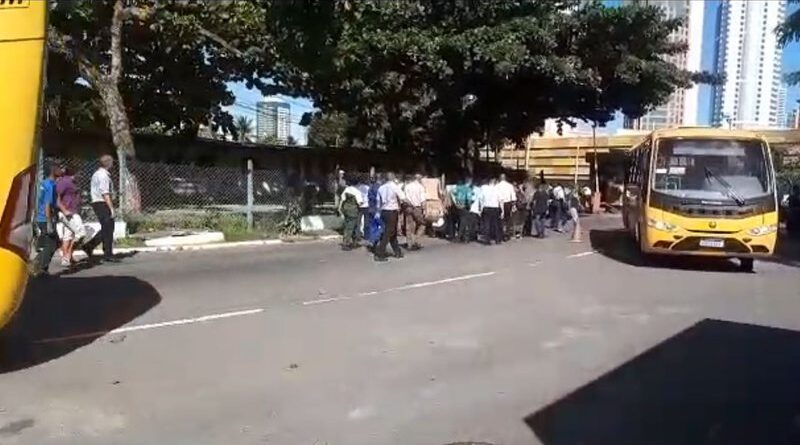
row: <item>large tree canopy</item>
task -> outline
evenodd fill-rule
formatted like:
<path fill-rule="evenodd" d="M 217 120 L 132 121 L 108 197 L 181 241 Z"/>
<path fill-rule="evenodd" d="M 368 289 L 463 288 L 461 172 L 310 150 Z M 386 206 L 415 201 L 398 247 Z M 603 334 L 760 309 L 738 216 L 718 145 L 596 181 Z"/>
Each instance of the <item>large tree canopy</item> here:
<path fill-rule="evenodd" d="M 233 118 L 221 109 L 235 100 L 226 87 L 227 82 L 270 76 L 264 69 L 267 60 L 262 5 L 257 1 L 141 0 L 57 0 L 52 3 L 50 17 L 47 107 L 51 124 L 86 126 L 104 116 L 119 152 L 129 155 L 134 153 L 130 129 L 157 126 L 165 131 L 195 134 L 201 124 L 235 132 Z M 80 122 L 70 115 L 80 109 Z"/>
<path fill-rule="evenodd" d="M 800 42 L 800 9 L 797 9 L 787 17 L 785 21 L 778 29 L 778 34 L 780 42 L 785 46 L 792 42 Z M 800 70 L 787 74 L 787 82 L 791 84 L 800 84 Z M 790 0 L 790 3 L 795 4 L 800 4 L 800 0 Z"/>
<path fill-rule="evenodd" d="M 265 89 L 266 93 L 279 92 L 310 95 L 324 113 L 344 112 L 352 118 L 356 144 L 390 150 L 428 150 L 444 158 L 464 158 L 480 145 L 503 140 L 519 141 L 541 128 L 546 118 L 582 119 L 606 123 L 618 109 L 638 117 L 653 106 L 664 102 L 675 89 L 689 86 L 694 75 L 671 64 L 669 57 L 685 51 L 685 44 L 669 38 L 681 21 L 666 19 L 658 7 L 635 5 L 609 8 L 600 3 L 575 0 L 487 0 L 479 2 L 444 2 L 435 0 L 391 1 L 307 0 L 269 4 L 270 27 L 279 55 L 289 64 L 276 75 L 275 84 Z"/>

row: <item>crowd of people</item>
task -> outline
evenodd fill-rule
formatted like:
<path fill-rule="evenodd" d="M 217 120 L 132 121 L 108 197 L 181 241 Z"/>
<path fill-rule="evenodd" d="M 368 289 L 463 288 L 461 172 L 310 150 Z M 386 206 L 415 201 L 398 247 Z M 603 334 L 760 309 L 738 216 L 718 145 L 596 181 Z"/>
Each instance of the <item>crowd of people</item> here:
<path fill-rule="evenodd" d="M 487 245 L 495 245 L 525 236 L 544 238 L 548 229 L 563 233 L 566 224 L 571 223 L 573 232 L 579 230 L 579 211 L 592 191 L 572 190 L 560 184 L 550 184 L 542 180 L 538 184 L 532 179 L 519 183 L 511 183 L 504 174 L 478 181 L 466 175 L 458 184 L 443 185 L 439 179 L 416 174 L 399 178 L 392 171 L 371 177 L 343 174 L 338 193 L 337 208 L 344 220 L 342 250 L 353 250 L 363 245 L 372 252 L 376 261 L 384 262 L 390 258 L 389 246 L 394 257 L 400 258 L 404 255 L 398 240 L 399 235 L 405 235 L 407 251 L 421 250 L 423 236 L 440 236 L 458 243 L 481 242 Z"/>
<path fill-rule="evenodd" d="M 95 248 L 102 243 L 103 249 L 102 262 L 113 263 L 118 261 L 113 254 L 114 210 L 111 197 L 113 186 L 110 171 L 114 164 L 113 157 L 106 155 L 100 158 L 98 168 L 91 177 L 90 194 L 91 206 L 100 225 L 100 230 L 90 237 L 80 216 L 81 202 L 81 195 L 75 184 L 73 173 L 68 167 L 56 164 L 45 165 L 46 178 L 40 183 L 36 212 L 36 229 L 38 233 L 38 255 L 36 259 L 34 276 L 49 276 L 49 266 L 56 252 L 61 250 L 61 266 L 69 267 L 75 264 L 74 251 L 79 246 L 91 260 Z"/>

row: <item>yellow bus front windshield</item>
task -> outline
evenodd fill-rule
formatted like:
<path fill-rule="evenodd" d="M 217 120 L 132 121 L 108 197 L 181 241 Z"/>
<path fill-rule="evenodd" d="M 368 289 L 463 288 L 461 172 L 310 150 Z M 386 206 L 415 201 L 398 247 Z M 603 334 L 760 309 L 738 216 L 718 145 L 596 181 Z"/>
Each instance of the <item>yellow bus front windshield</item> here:
<path fill-rule="evenodd" d="M 772 192 L 772 180 L 769 167 L 767 147 L 758 139 L 709 139 L 663 138 L 658 141 L 655 162 L 653 191 L 700 204 L 715 205 L 743 205 L 751 200 L 770 196 Z"/>

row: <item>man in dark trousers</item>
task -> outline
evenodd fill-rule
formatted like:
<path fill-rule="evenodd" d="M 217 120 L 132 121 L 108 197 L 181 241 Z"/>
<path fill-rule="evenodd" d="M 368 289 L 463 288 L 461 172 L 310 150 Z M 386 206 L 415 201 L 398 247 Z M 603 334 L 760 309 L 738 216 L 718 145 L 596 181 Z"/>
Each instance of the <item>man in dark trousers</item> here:
<path fill-rule="evenodd" d="M 407 201 L 405 195 L 397 181 L 394 173 L 388 172 L 386 175 L 386 181 L 378 190 L 378 198 L 382 222 L 384 227 L 382 236 L 374 254 L 374 260 L 384 262 L 388 260 L 387 251 L 387 245 L 391 245 L 395 258 L 402 258 L 403 256 L 397 237 L 397 233 L 398 217 L 402 202 Z"/>
<path fill-rule="evenodd" d="M 84 244 L 83 250 L 91 260 L 94 249 L 102 242 L 104 255 L 102 261 L 114 263 L 119 261 L 113 256 L 113 237 L 115 224 L 114 219 L 115 216 L 112 201 L 112 195 L 113 186 L 110 171 L 114 164 L 114 159 L 109 155 L 103 155 L 100 159 L 100 166 L 91 178 L 90 192 L 92 208 L 101 226 L 100 230 L 88 243 Z"/>
<path fill-rule="evenodd" d="M 533 219 L 533 224 L 535 229 L 536 237 L 541 238 L 545 238 L 545 229 L 548 207 L 549 195 L 545 183 L 541 182 L 533 196 L 531 206 L 531 211 Z"/>
<path fill-rule="evenodd" d="M 48 176 L 40 184 L 36 213 L 36 224 L 38 232 L 38 237 L 37 241 L 39 249 L 36 265 L 36 276 L 49 276 L 49 266 L 58 247 L 59 240 L 56 229 L 57 215 L 58 217 L 56 186 L 56 180 L 61 174 L 61 168 L 55 164 L 47 167 Z"/>

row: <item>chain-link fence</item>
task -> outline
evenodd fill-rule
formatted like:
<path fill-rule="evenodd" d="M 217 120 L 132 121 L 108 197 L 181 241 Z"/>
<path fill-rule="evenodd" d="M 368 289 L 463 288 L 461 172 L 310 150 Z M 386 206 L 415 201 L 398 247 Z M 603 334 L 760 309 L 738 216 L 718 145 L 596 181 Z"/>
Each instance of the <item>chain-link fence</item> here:
<path fill-rule="evenodd" d="M 280 170 L 268 170 L 228 167 L 204 167 L 189 165 L 143 162 L 130 159 L 120 181 L 120 170 L 117 166 L 111 171 L 114 188 L 112 195 L 118 214 L 135 225 L 151 225 L 154 220 L 162 221 L 160 225 L 172 228 L 192 228 L 212 225 L 209 221 L 224 218 L 243 226 L 242 230 L 257 229 L 267 221 L 273 226 L 283 223 L 290 203 L 303 201 L 304 197 L 318 195 L 305 193 L 303 181 L 293 180 Z M 90 221 L 95 218 L 90 206 L 90 193 L 91 177 L 98 167 L 97 160 L 46 158 L 46 163 L 56 163 L 67 168 L 82 196 L 82 216 Z"/>

